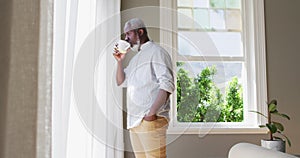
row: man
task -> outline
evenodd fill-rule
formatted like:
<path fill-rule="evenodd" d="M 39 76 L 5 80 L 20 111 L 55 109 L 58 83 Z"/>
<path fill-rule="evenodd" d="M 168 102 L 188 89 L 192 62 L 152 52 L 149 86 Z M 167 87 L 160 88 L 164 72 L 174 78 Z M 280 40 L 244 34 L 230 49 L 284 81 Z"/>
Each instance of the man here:
<path fill-rule="evenodd" d="M 117 49 L 117 44 L 113 55 L 117 61 L 117 71 L 116 78 L 117 84 L 127 88 L 127 127 L 130 132 L 130 137 L 132 145 L 136 158 L 166 158 L 166 131 L 168 126 L 170 103 L 169 96 L 174 90 L 174 79 L 172 69 L 172 64 L 170 56 L 163 48 L 151 41 L 150 42 L 144 22 L 141 19 L 135 18 L 126 22 L 124 29 L 125 35 L 125 40 L 130 43 L 132 49 L 135 49 L 139 52 L 132 58 L 127 67 L 124 70 L 122 64 L 126 54 L 120 53 Z"/>

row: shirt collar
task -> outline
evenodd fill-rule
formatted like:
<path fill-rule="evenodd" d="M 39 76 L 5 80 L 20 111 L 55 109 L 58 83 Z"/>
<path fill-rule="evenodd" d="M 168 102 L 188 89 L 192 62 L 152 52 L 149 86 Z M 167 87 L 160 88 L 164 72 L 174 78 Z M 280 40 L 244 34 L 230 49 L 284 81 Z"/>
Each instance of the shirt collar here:
<path fill-rule="evenodd" d="M 154 41 L 150 40 L 148 41 L 147 42 L 142 44 L 140 48 L 140 50 L 142 50 L 148 47 L 149 45 L 150 47 L 150 44 Z"/>

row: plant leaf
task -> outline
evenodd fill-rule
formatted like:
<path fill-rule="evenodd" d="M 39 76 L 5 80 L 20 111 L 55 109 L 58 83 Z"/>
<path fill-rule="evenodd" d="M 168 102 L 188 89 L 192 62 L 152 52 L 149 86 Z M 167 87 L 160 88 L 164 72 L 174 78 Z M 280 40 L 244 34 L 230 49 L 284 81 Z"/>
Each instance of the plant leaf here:
<path fill-rule="evenodd" d="M 272 134 L 277 132 L 277 127 L 273 124 L 266 124 L 266 125 Z"/>
<path fill-rule="evenodd" d="M 271 100 L 269 104 L 273 104 L 277 105 L 277 101 L 278 100 L 274 99 L 272 100 Z"/>
<path fill-rule="evenodd" d="M 271 113 L 273 114 L 287 119 L 290 120 L 290 117 L 288 115 L 279 113 L 280 112 L 273 112 L 275 113 Z"/>
<path fill-rule="evenodd" d="M 276 131 L 281 134 L 283 132 L 280 131 Z"/>
<path fill-rule="evenodd" d="M 274 113 L 278 113 L 278 110 L 277 109 L 275 110 L 269 113 L 272 113 L 270 114 Z"/>
<path fill-rule="evenodd" d="M 284 136 L 287 141 L 290 148 L 291 146 L 291 142 L 289 138 L 285 135 L 281 133 L 280 134 L 281 136 L 282 134 L 283 138 Z"/>
<path fill-rule="evenodd" d="M 283 140 L 282 139 L 281 137 L 273 136 L 275 139 Z"/>
<path fill-rule="evenodd" d="M 260 112 L 256 111 L 250 111 L 248 112 L 253 112 L 258 114 L 266 118 L 268 117 Z"/>
<path fill-rule="evenodd" d="M 272 113 L 273 112 L 276 112 L 274 111 L 278 108 L 277 107 L 276 105 L 272 103 L 273 104 L 269 104 L 268 106 L 268 110 Z"/>
<path fill-rule="evenodd" d="M 273 122 L 275 121 L 271 122 L 274 124 L 279 131 L 284 131 L 284 127 L 281 123 L 277 122 Z"/>
<path fill-rule="evenodd" d="M 261 128 L 267 127 L 264 125 L 259 125 L 260 129 Z"/>
<path fill-rule="evenodd" d="M 290 117 L 289 116 L 285 114 L 281 114 L 281 116 L 288 119 L 289 121 L 290 119 Z"/>

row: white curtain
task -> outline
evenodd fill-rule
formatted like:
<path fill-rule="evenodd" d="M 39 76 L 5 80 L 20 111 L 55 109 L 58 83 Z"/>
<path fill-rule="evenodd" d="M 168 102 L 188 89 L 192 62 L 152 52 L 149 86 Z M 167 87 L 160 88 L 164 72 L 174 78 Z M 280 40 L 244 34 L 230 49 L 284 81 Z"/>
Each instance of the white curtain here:
<path fill-rule="evenodd" d="M 54 40 L 53 73 L 52 140 L 52 158 L 122 158 L 124 153 L 122 110 L 122 93 L 120 88 L 116 87 L 115 80 L 115 61 L 112 55 L 113 44 L 120 38 L 120 0 L 86 0 L 82 1 L 76 0 L 64 0 L 66 1 L 55 0 L 54 14 Z"/>

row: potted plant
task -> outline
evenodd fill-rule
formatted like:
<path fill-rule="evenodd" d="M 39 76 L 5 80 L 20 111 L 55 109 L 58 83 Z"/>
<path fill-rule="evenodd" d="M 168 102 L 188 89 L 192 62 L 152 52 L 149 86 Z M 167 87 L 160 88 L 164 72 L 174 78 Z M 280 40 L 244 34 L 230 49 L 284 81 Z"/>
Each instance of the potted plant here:
<path fill-rule="evenodd" d="M 261 140 L 261 146 L 271 149 L 279 151 L 285 152 L 285 142 L 287 141 L 289 146 L 291 146 L 291 142 L 289 138 L 283 133 L 284 131 L 284 126 L 280 123 L 272 120 L 274 115 L 290 120 L 290 118 L 288 115 L 284 114 L 278 112 L 277 105 L 277 100 L 275 100 L 275 99 L 266 104 L 268 105 L 268 111 L 267 116 L 260 112 L 256 111 L 252 111 L 250 112 L 254 112 L 266 118 L 267 119 L 267 123 L 265 125 L 261 125 L 258 127 L 263 128 L 268 128 L 270 138 L 268 139 Z"/>

